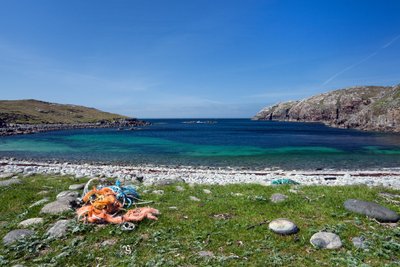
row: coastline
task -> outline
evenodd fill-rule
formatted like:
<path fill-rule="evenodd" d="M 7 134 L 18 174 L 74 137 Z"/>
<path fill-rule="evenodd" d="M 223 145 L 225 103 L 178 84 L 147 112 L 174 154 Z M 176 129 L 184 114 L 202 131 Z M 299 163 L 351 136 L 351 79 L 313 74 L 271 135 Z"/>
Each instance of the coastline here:
<path fill-rule="evenodd" d="M 124 120 L 109 122 L 84 123 L 64 124 L 59 123 L 51 124 L 16 124 L 12 123 L 4 125 L 0 125 L 0 136 L 6 136 L 26 134 L 32 134 L 36 133 L 53 131 L 66 130 L 78 129 L 111 128 L 136 127 L 142 127 L 150 125 L 150 122 L 134 119 Z"/>
<path fill-rule="evenodd" d="M 91 164 L 87 163 L 81 164 L 76 164 L 68 162 L 44 162 L 36 161 L 18 160 L 11 158 L 5 158 L 0 160 L 0 173 L 5 177 L 9 174 L 18 174 L 25 176 L 36 174 L 61 175 L 69 175 L 77 178 L 90 177 L 88 178 L 103 177 L 116 178 L 125 182 L 135 182 L 142 181 L 144 185 L 150 185 L 157 184 L 164 180 L 181 181 L 190 184 L 206 184 L 210 185 L 217 184 L 221 185 L 228 184 L 236 184 L 249 183 L 265 185 L 270 185 L 273 180 L 288 178 L 293 180 L 303 185 L 321 185 L 328 186 L 351 185 L 360 185 L 389 187 L 395 189 L 400 189 L 400 168 L 360 170 L 293 170 L 289 171 L 276 168 L 268 168 L 261 170 L 248 169 L 229 167 L 222 168 L 210 167 L 176 166 L 138 165 L 121 165 Z"/>

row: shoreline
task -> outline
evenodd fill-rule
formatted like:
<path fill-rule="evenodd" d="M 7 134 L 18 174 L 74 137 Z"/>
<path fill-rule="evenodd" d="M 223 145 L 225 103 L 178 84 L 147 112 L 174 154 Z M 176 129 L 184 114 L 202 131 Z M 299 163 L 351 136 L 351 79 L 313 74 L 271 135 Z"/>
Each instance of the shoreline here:
<path fill-rule="evenodd" d="M 19 135 L 32 134 L 44 132 L 57 131 L 79 129 L 91 129 L 114 128 L 127 128 L 135 131 L 134 127 L 143 127 L 148 126 L 151 124 L 146 121 L 135 119 L 125 119 L 127 120 L 122 120 L 111 122 L 82 123 L 64 124 L 58 123 L 52 124 L 48 123 L 40 124 L 17 124 L 11 123 L 4 125 L 0 125 L 0 136 L 8 136 Z"/>
<path fill-rule="evenodd" d="M 191 184 L 231 184 L 252 183 L 264 185 L 270 185 L 273 180 L 288 178 L 300 183 L 302 185 L 324 185 L 329 186 L 352 185 L 360 185 L 389 187 L 395 189 L 400 189 L 400 168 L 388 168 L 364 170 L 334 170 L 330 169 L 314 170 L 293 170 L 289 171 L 276 168 L 266 168 L 262 170 L 248 169 L 229 167 L 213 167 L 173 166 L 149 165 L 124 165 L 90 164 L 88 163 L 78 164 L 67 162 L 44 162 L 36 161 L 18 160 L 11 158 L 4 158 L 0 160 L 0 173 L 5 174 L 20 174 L 26 176 L 36 174 L 61 175 L 69 175 L 79 178 L 89 177 L 87 178 L 103 177 L 116 178 L 125 182 L 136 182 L 140 180 L 146 185 L 156 184 L 166 180 L 181 181 Z"/>

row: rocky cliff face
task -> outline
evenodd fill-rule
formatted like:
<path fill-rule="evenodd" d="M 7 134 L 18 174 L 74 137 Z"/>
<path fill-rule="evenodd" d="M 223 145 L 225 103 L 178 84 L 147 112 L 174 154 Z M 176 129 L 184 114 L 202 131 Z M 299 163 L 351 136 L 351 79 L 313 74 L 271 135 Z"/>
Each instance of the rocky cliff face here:
<path fill-rule="evenodd" d="M 314 96 L 305 100 L 285 102 L 272 106 L 263 109 L 252 118 L 255 120 L 269 120 L 288 121 L 311 122 L 321 122 L 333 127 L 348 128 L 352 128 L 371 131 L 381 131 L 400 132 L 400 85 L 390 87 L 381 87 L 377 86 L 355 87 L 338 90 Z"/>

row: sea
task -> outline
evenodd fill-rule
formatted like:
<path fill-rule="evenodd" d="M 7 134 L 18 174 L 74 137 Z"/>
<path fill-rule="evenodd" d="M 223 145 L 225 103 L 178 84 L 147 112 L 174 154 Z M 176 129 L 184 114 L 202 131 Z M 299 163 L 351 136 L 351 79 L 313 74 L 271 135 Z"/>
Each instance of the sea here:
<path fill-rule="evenodd" d="M 286 170 L 335 169 L 358 169 L 363 170 L 381 168 L 400 168 L 400 134 L 368 132 L 346 129 L 331 128 L 319 123 L 280 122 L 270 121 L 254 121 L 247 119 L 151 119 L 152 126 L 137 128 L 83 129 L 47 132 L 28 135 L 0 137 L 0 157 L 9 157 L 36 161 L 53 160 L 60 161 L 126 165 L 137 165 L 142 164 L 151 165 L 250 168 L 254 169 L 279 168 Z"/>

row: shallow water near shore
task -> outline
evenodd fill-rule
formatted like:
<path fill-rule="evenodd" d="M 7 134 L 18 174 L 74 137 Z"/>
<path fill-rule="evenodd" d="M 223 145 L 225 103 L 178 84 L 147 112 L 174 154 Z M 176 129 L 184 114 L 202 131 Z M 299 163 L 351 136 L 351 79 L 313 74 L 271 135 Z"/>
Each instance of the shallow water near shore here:
<path fill-rule="evenodd" d="M 314 169 L 318 168 L 351 169 L 394 168 L 400 166 L 400 134 L 372 133 L 350 130 L 330 128 L 320 124 L 259 121 L 252 121 L 245 119 L 219 119 L 213 124 L 182 123 L 189 120 L 160 120 L 151 120 L 153 125 L 139 130 L 91 129 L 60 131 L 41 133 L 31 135 L 0 137 L 0 156 L 39 160 L 92 161 L 105 163 L 182 165 L 224 167 L 228 166 L 258 168 L 278 167 L 285 169 Z"/>

